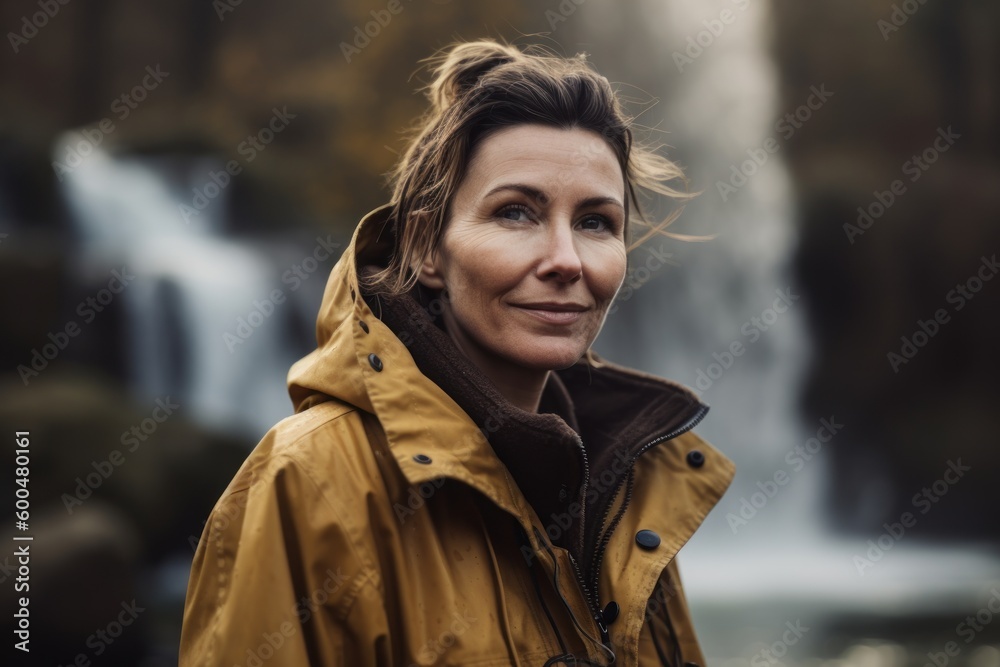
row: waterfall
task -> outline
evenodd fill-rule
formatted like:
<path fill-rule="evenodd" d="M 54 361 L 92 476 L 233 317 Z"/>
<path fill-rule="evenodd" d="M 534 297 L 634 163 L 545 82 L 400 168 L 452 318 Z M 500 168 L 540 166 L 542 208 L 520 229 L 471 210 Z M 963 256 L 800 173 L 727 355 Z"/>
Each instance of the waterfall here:
<path fill-rule="evenodd" d="M 93 276 L 122 266 L 135 278 L 122 293 L 126 329 L 122 334 L 130 393 L 139 402 L 169 396 L 180 405 L 180 413 L 206 427 L 237 433 L 253 444 L 269 427 L 292 412 L 283 378 L 300 351 L 289 339 L 290 321 L 302 318 L 302 310 L 294 303 L 279 304 L 260 326 L 252 327 L 246 340 L 236 335 L 239 319 L 246 321 L 257 303 L 267 299 L 279 283 L 274 256 L 281 249 L 223 236 L 229 192 L 225 187 L 206 190 L 211 196 L 195 205 L 193 187 L 205 191 L 208 173 L 221 171 L 223 165 L 213 158 L 120 156 L 89 144 L 83 135 L 71 132 L 61 136 L 52 153 L 60 163 L 74 150 L 84 157 L 59 172 L 61 193 L 80 243 L 76 269 L 83 275 Z M 297 325 L 311 331 L 313 319 Z"/>

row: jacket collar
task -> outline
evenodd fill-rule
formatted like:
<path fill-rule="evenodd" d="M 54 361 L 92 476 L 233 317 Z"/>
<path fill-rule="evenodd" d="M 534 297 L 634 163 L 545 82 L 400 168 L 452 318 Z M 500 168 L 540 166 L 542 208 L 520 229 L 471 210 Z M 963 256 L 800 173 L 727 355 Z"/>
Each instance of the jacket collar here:
<path fill-rule="evenodd" d="M 583 503 L 585 521 L 575 522 L 567 532 L 564 546 L 576 552 L 593 541 L 601 526 L 597 510 L 608 507 L 636 458 L 656 441 L 670 439 L 693 427 L 709 410 L 692 391 L 676 383 L 592 357 L 593 363 L 584 358 L 572 367 L 550 373 L 538 414 L 525 412 L 504 399 L 484 374 L 460 353 L 434 319 L 425 294 L 419 292 L 390 299 L 361 295 L 357 274 L 368 264 L 383 265 L 393 248 L 390 204 L 366 215 L 330 276 L 317 324 L 318 349 L 294 365 L 289 375 L 290 392 L 298 411 L 332 396 L 378 416 L 394 457 L 411 485 L 447 475 L 475 487 L 499 506 L 524 518 L 536 512 L 543 526 L 574 501 Z M 508 470 L 521 493 L 515 491 Z"/>

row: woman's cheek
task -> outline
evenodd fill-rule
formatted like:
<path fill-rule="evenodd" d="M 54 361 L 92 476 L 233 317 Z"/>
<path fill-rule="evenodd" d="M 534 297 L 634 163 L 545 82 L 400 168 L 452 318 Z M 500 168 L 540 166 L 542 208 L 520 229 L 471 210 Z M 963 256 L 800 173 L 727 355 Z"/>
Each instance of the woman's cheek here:
<path fill-rule="evenodd" d="M 600 264 L 601 268 L 600 273 L 599 288 L 601 292 L 600 299 L 610 302 L 618 292 L 625 280 L 627 271 L 627 256 L 623 248 L 608 249 L 602 258 Z"/>

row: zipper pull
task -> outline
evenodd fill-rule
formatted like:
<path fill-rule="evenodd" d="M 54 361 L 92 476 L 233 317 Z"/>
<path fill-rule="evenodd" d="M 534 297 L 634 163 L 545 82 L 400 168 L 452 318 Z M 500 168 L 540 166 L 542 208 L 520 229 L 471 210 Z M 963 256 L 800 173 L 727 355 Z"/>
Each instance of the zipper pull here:
<path fill-rule="evenodd" d="M 610 648 L 610 637 L 607 625 L 604 623 L 603 613 L 597 613 L 594 617 L 600 631 L 602 643 Z"/>

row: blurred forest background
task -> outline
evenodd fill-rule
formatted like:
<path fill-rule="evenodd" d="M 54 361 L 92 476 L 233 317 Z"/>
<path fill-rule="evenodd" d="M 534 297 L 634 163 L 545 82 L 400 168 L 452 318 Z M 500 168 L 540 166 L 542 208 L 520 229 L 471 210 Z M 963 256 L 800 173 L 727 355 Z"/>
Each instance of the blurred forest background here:
<path fill-rule="evenodd" d="M 606 357 L 695 387 L 714 410 L 698 431 L 738 462 L 734 485 L 681 557 L 692 608 L 711 665 L 763 665 L 1000 665 L 999 593 L 1000 351 L 1000 225 L 1000 4 L 986 0 L 771 0 L 561 0 L 342 2 L 14 0 L 0 6 L 0 279 L 2 283 L 0 420 L 8 441 L 2 485 L 14 496 L 13 431 L 31 431 L 32 651 L 28 664 L 69 664 L 81 654 L 98 665 L 174 665 L 189 564 L 206 515 L 244 458 L 270 425 L 291 412 L 283 380 L 289 364 L 313 348 L 315 316 L 326 276 L 363 213 L 388 200 L 383 177 L 403 150 L 405 131 L 425 108 L 419 61 L 455 40 L 485 37 L 544 44 L 566 56 L 582 51 L 617 86 L 640 121 L 704 193 L 687 208 L 675 230 L 720 236 L 709 243 L 651 242 L 633 253 L 629 277 L 596 348 Z M 93 639 L 133 599 L 142 610 L 114 642 Z M 0 553 L 5 618 L 13 611 L 12 547 Z M 811 629 L 793 645 L 782 645 L 782 630 L 798 621 Z M 829 443 L 808 440 L 830 421 L 843 426 Z M 916 523 L 896 529 L 908 511 Z M 673 261 L 651 262 L 657 249 Z"/>

